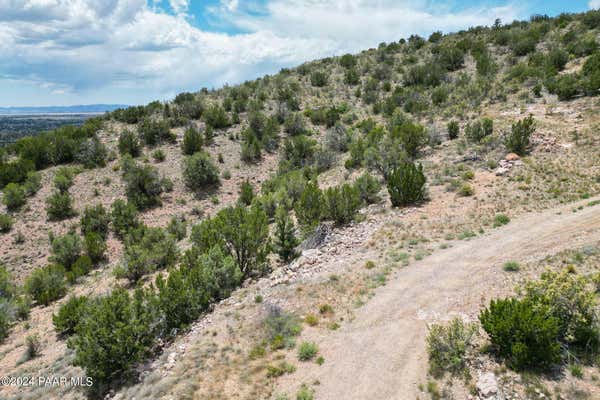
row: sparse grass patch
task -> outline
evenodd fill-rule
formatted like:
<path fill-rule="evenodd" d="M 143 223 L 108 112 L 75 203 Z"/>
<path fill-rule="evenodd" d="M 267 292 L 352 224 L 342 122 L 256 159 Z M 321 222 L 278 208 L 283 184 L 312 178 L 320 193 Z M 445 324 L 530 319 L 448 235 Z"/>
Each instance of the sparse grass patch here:
<path fill-rule="evenodd" d="M 318 323 L 318 318 L 316 315 L 312 314 L 309 314 L 305 316 L 304 321 L 306 323 L 310 326 L 316 326 Z"/>
<path fill-rule="evenodd" d="M 436 324 L 431 326 L 427 338 L 427 344 L 429 356 L 430 372 L 433 376 L 439 377 L 443 376 L 445 372 L 449 372 L 454 375 L 464 374 L 468 372 L 466 365 L 466 356 L 477 330 L 474 324 L 464 324 L 461 319 L 456 318 L 447 325 L 440 325 Z"/>
<path fill-rule="evenodd" d="M 371 269 L 375 268 L 375 263 L 372 261 L 370 260 L 365 263 L 365 268 L 367 269 Z"/>
<path fill-rule="evenodd" d="M 568 368 L 571 375 L 575 377 L 580 379 L 583 378 L 583 370 L 580 364 L 570 364 Z"/>
<path fill-rule="evenodd" d="M 301 361 L 306 361 L 310 360 L 314 358 L 318 352 L 318 348 L 316 344 L 312 342 L 303 342 L 300 346 L 298 352 L 298 359 Z"/>
<path fill-rule="evenodd" d="M 295 372 L 296 368 L 295 366 L 284 361 L 283 361 L 275 365 L 268 365 L 267 368 L 267 377 L 271 378 L 272 377 L 279 377 L 285 374 L 289 374 Z"/>
<path fill-rule="evenodd" d="M 499 227 L 507 224 L 510 222 L 510 218 L 507 215 L 503 214 L 498 214 L 494 217 L 493 226 L 494 228 Z"/>
<path fill-rule="evenodd" d="M 286 347 L 293 347 L 295 343 L 294 339 L 301 331 L 301 325 L 298 317 L 293 314 L 285 312 L 280 308 L 275 306 L 270 308 L 269 313 L 264 322 L 267 330 L 268 339 L 273 350 L 280 349 Z"/>
<path fill-rule="evenodd" d="M 314 398 L 314 390 L 303 384 L 296 394 L 296 400 L 313 400 Z"/>
<path fill-rule="evenodd" d="M 467 240 L 476 236 L 476 235 L 473 231 L 469 230 L 466 230 L 462 232 L 456 237 L 460 240 Z"/>
<path fill-rule="evenodd" d="M 504 271 L 511 272 L 515 272 L 520 270 L 520 265 L 518 262 L 514 261 L 509 261 L 505 263 L 504 262 L 503 269 Z"/>
<path fill-rule="evenodd" d="M 253 346 L 249 353 L 249 358 L 253 360 L 256 359 L 264 357 L 266 354 L 266 349 L 264 345 L 260 344 Z"/>
<path fill-rule="evenodd" d="M 325 315 L 332 315 L 334 312 L 334 310 L 332 306 L 328 304 L 323 304 L 319 306 L 319 310 L 320 314 Z"/>
<path fill-rule="evenodd" d="M 437 382 L 431 380 L 427 382 L 427 386 L 426 388 L 432 400 L 437 400 L 441 399 L 441 395 Z"/>

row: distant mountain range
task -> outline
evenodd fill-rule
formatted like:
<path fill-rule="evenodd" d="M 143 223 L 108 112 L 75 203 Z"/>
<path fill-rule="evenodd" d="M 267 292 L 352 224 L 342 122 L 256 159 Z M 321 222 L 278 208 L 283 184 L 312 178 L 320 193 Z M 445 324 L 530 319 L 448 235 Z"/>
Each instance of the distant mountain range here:
<path fill-rule="evenodd" d="M 92 113 L 103 113 L 108 111 L 112 111 L 119 108 L 128 107 L 127 105 L 113 104 L 92 104 L 90 105 L 55 106 L 25 107 L 0 107 L 0 114 L 8 114 L 12 115 L 19 114 L 60 114 L 58 113 L 67 114 Z"/>

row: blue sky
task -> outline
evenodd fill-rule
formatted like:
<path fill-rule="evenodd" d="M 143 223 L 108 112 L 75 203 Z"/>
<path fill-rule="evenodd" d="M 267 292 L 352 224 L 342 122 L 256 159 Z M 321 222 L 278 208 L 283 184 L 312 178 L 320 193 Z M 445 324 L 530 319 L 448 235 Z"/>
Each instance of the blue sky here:
<path fill-rule="evenodd" d="M 450 32 L 476 25 L 491 24 L 497 16 L 506 22 L 536 14 L 554 15 L 564 12 L 578 12 L 600 7 L 600 0 L 546 1 L 537 0 L 503 1 L 446 0 L 442 1 L 414 0 L 69 0 L 0 0 L 0 106 L 25 106 L 106 103 L 141 104 L 157 99 L 165 100 L 182 91 L 193 91 L 203 87 L 218 87 L 226 83 L 233 84 L 309 60 L 373 47 L 383 41 L 394 41 L 414 33 L 426 35 L 435 30 Z"/>

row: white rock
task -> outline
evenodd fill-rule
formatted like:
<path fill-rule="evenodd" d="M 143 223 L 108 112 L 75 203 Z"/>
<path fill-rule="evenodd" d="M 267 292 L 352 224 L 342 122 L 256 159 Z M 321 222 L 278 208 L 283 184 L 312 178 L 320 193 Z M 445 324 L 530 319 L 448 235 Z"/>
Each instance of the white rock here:
<path fill-rule="evenodd" d="M 486 399 L 495 397 L 498 391 L 498 385 L 496 377 L 493 373 L 489 372 L 481 375 L 478 380 L 476 386 L 478 391 L 481 396 Z"/>
<path fill-rule="evenodd" d="M 500 167 L 496 169 L 495 174 L 495 175 L 500 176 L 502 176 L 509 172 L 510 169 L 506 167 Z"/>

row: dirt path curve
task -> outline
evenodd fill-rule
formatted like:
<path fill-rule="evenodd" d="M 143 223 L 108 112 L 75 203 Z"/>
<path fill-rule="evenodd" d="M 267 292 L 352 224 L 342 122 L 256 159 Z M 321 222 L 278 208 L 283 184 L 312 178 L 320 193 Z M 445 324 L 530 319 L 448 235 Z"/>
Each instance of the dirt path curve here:
<path fill-rule="evenodd" d="M 356 400 L 416 399 L 419 394 L 417 386 L 419 382 L 425 382 L 427 363 L 425 340 L 428 323 L 449 319 L 458 314 L 475 319 L 481 306 L 487 303 L 490 298 L 509 293 L 511 288 L 500 265 L 509 260 L 525 261 L 535 259 L 586 243 L 600 240 L 600 205 L 588 206 L 576 212 L 572 211 L 575 206 L 588 204 L 589 200 L 578 204 L 571 204 L 557 209 L 527 215 L 471 241 L 455 243 L 453 247 L 438 251 L 423 260 L 398 271 L 385 286 L 378 289 L 374 298 L 358 311 L 355 319 L 335 332 L 321 332 L 315 337 L 325 361 L 324 366 L 303 366 L 294 374 L 281 380 L 280 392 L 293 393 L 300 383 L 321 382 L 316 388 L 316 400 Z"/>

